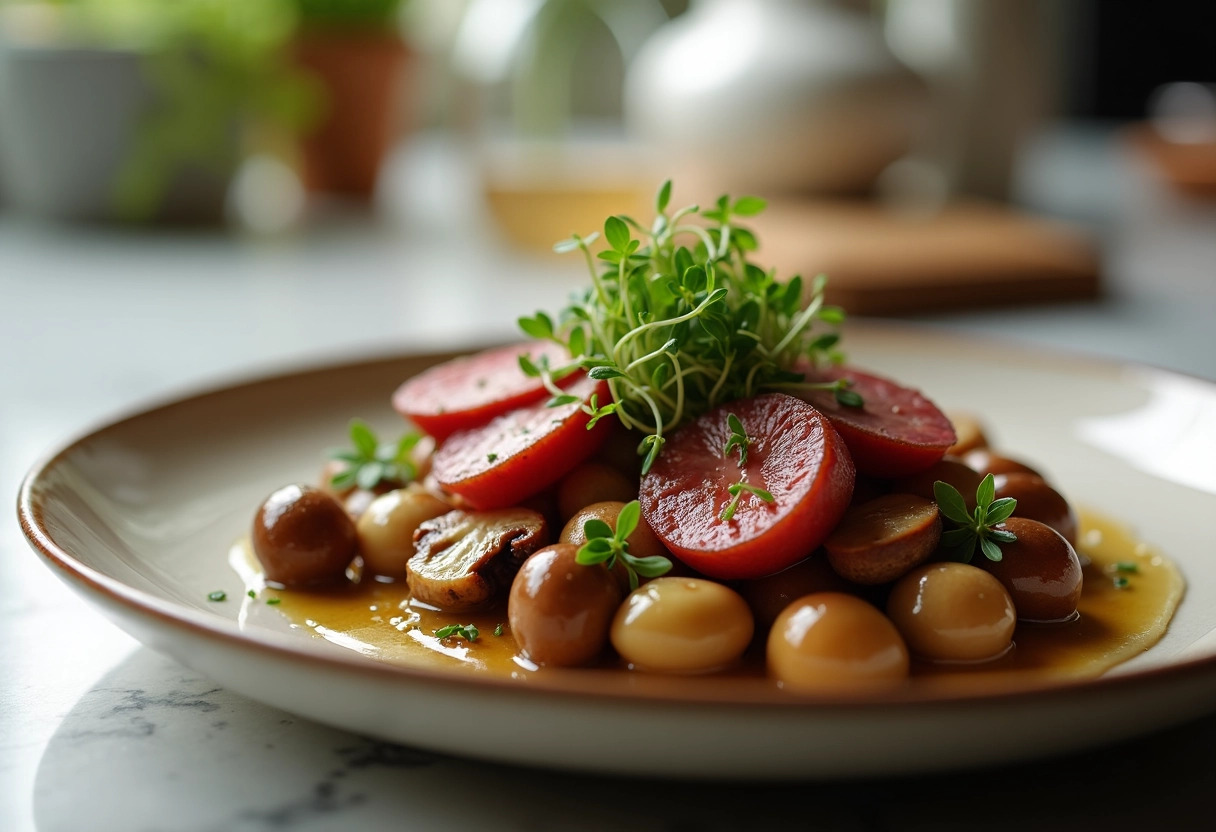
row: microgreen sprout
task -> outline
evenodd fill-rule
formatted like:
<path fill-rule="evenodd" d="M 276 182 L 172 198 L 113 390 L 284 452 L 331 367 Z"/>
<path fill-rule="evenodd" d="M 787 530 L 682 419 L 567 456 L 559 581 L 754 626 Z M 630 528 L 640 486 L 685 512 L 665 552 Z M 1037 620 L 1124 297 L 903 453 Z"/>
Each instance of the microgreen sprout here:
<path fill-rule="evenodd" d="M 207 597 L 209 601 L 216 602 L 226 601 L 227 595 L 224 590 L 216 590 L 208 593 Z"/>
<path fill-rule="evenodd" d="M 407 432 L 395 443 L 381 443 L 369 426 L 359 418 L 350 421 L 349 434 L 354 449 L 338 449 L 331 451 L 330 456 L 346 464 L 345 468 L 332 476 L 330 483 L 333 488 L 342 489 L 356 486 L 370 490 L 380 484 L 403 485 L 415 479 L 417 475 L 417 468 L 411 458 L 411 452 L 422 437 L 416 432 Z"/>
<path fill-rule="evenodd" d="M 479 631 L 475 624 L 462 625 L 460 624 L 449 624 L 434 631 L 434 636 L 440 640 L 448 638 L 452 636 L 457 636 L 469 642 L 476 641 L 479 635 Z"/>
<path fill-rule="evenodd" d="M 747 398 L 768 390 L 834 389 L 844 404 L 859 406 L 861 398 L 838 382 L 810 383 L 796 367 L 840 362 L 837 333 L 816 331 L 816 324 L 835 326 L 843 320 L 843 310 L 824 304 L 825 276 L 818 276 L 807 285 L 799 275 L 785 281 L 747 259 L 757 247 L 756 236 L 742 223 L 765 209 L 765 201 L 756 197 L 722 198 L 704 210 L 695 205 L 669 212 L 672 186 L 667 180 L 655 200 L 656 217 L 648 227 L 627 216 L 608 216 L 599 246 L 600 235 L 574 236 L 555 245 L 557 252 L 582 252 L 592 281 L 556 319 L 543 311 L 519 320 L 519 327 L 531 337 L 556 342 L 567 349 L 571 360 L 558 368 L 523 356 L 519 364 L 526 374 L 543 379 L 555 406 L 579 401 L 555 384 L 564 374 L 583 368 L 590 377 L 608 382 L 610 401 L 592 400 L 581 406 L 594 422 L 614 414 L 625 427 L 646 433 L 638 448 L 645 474 L 662 450 L 665 433 L 725 402 Z"/>
<path fill-rule="evenodd" d="M 637 527 L 641 519 L 640 504 L 636 499 L 622 507 L 617 518 L 615 531 L 603 520 L 596 518 L 588 519 L 584 525 L 586 541 L 576 553 L 576 562 L 582 565 L 592 565 L 603 562 L 610 571 L 618 561 L 623 563 L 628 573 L 631 590 L 638 588 L 639 575 L 650 578 L 662 576 L 672 569 L 672 563 L 668 558 L 660 556 L 638 557 L 630 554 L 627 538 Z"/>
<path fill-rule="evenodd" d="M 731 434 L 724 446 L 723 454 L 727 459 L 735 449 L 739 454 L 739 467 L 743 468 L 747 464 L 748 448 L 755 441 L 749 437 L 741 420 L 733 413 L 727 413 L 727 426 Z M 774 502 L 774 497 L 767 491 L 742 480 L 729 486 L 727 490 L 732 499 L 719 515 L 719 521 L 729 522 L 737 511 L 742 495 L 748 493 L 768 503 Z"/>
<path fill-rule="evenodd" d="M 970 562 L 978 545 L 985 557 L 994 562 L 1002 560 L 1003 556 L 999 545 L 1017 541 L 1016 534 L 997 526 L 1012 516 L 1018 501 L 1010 497 L 995 499 L 995 484 L 993 474 L 988 474 L 977 487 L 975 512 L 968 512 L 962 496 L 954 486 L 939 480 L 933 485 L 934 497 L 942 514 L 957 527 L 942 534 L 941 543 L 950 555 L 963 562 Z"/>
<path fill-rule="evenodd" d="M 765 490 L 741 481 L 730 485 L 727 490 L 732 499 L 719 515 L 719 520 L 723 522 L 729 522 L 736 512 L 741 498 L 744 493 L 753 495 L 767 503 L 773 503 L 775 499 L 771 493 Z"/>
<path fill-rule="evenodd" d="M 497 637 L 502 637 L 504 630 L 504 623 L 498 623 L 493 631 L 493 635 Z"/>
<path fill-rule="evenodd" d="M 731 433 L 724 447 L 724 456 L 729 457 L 732 451 L 736 449 L 739 451 L 739 467 L 745 466 L 747 461 L 748 448 L 753 440 L 749 438 L 739 418 L 733 413 L 727 413 L 727 420 L 728 427 Z"/>

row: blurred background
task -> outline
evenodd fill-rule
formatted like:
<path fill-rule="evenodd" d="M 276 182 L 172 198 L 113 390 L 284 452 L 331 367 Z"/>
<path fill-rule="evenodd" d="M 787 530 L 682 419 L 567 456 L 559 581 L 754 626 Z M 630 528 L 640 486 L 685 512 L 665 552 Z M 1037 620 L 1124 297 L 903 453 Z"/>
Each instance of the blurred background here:
<path fill-rule="evenodd" d="M 114 314 L 148 334 L 178 338 L 226 333 L 236 355 L 275 357 L 277 338 L 326 349 L 404 343 L 449 346 L 470 336 L 509 337 L 515 315 L 554 304 L 582 279 L 578 261 L 551 253 L 554 240 L 599 227 L 608 212 L 646 215 L 660 181 L 674 177 L 677 202 L 706 202 L 726 191 L 764 196 L 771 209 L 755 221 L 763 260 L 785 273 L 830 274 L 829 298 L 858 315 L 914 317 L 965 328 L 1021 333 L 1066 309 L 1079 326 L 1043 331 L 1048 341 L 1085 347 L 1104 336 L 1085 325 L 1152 304 L 1157 292 L 1171 287 L 1212 313 L 1216 256 L 1216 20 L 1209 4 L 1079 0 L 109 0 L 0 1 L 0 321 L 23 338 L 56 334 L 77 301 L 127 298 Z M 1211 366 L 1185 357 L 1216 345 L 1198 328 L 1183 349 L 1154 353 L 1132 335 L 1108 345 L 1117 354 L 1213 375 Z M 266 308 L 255 323 L 226 327 L 224 309 Z M 332 318 L 336 334 L 306 340 Z"/>

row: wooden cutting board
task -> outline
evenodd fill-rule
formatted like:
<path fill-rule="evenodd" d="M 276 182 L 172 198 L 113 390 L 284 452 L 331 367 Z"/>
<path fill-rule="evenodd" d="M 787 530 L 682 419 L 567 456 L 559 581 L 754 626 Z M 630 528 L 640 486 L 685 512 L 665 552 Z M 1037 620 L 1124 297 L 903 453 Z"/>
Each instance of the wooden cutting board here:
<path fill-rule="evenodd" d="M 773 201 L 752 225 L 761 242 L 756 261 L 776 267 L 780 276 L 800 274 L 806 279 L 823 272 L 829 276 L 827 300 L 855 315 L 890 316 L 1001 305 L 1037 303 L 1094 298 L 1100 294 L 1100 265 L 1096 247 L 1087 235 L 1072 226 L 1022 213 L 998 204 L 960 201 L 931 216 L 897 213 L 866 202 Z"/>

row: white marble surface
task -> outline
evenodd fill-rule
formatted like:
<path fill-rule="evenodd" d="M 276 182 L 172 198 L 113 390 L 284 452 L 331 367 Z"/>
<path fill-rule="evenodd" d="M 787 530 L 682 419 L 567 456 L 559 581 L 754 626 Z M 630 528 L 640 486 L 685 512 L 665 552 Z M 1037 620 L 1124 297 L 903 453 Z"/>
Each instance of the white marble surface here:
<path fill-rule="evenodd" d="M 0 830 L 228 830 L 366 828 L 453 829 L 724 829 L 778 827 L 858 830 L 971 828 L 979 812 L 993 829 L 1086 828 L 1099 818 L 1111 829 L 1203 829 L 1216 776 L 1216 717 L 1111 749 L 1040 763 L 931 781 L 904 779 L 847 785 L 741 786 L 606 780 L 439 758 L 318 726 L 236 696 L 133 642 L 58 582 L 26 547 L 10 511 L 0 530 Z M 416 145 L 399 158 L 377 219 L 336 212 L 283 239 L 242 241 L 211 232 L 131 233 L 111 230 L 55 228 L 0 214 L 0 484 L 11 507 L 20 476 L 46 449 L 110 415 L 199 384 L 322 359 L 508 337 L 515 315 L 554 305 L 579 278 L 577 264 L 506 253 L 482 221 L 466 173 L 453 155 Z M 1092 223 L 1103 235 L 1112 293 L 1099 303 L 943 317 L 939 325 L 1143 360 L 1216 380 L 1216 207 L 1177 201 L 1122 165 L 1101 137 L 1071 130 L 1041 142 L 1022 180 L 1029 201 Z"/>

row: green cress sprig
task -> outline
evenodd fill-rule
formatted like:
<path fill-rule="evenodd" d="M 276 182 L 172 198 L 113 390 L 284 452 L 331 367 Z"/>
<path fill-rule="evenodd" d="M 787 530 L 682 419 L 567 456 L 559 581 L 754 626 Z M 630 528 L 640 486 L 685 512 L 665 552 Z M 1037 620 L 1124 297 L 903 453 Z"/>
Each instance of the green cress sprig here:
<path fill-rule="evenodd" d="M 1016 535 L 1008 530 L 994 528 L 1011 516 L 1016 508 L 1017 500 L 1009 496 L 994 500 L 995 492 L 994 476 L 989 473 L 977 487 L 975 511 L 969 513 L 962 496 L 956 488 L 940 480 L 935 482 L 933 487 L 935 499 L 942 514 L 958 527 L 943 533 L 941 540 L 943 546 L 955 559 L 970 563 L 977 545 L 990 561 L 1001 561 L 1003 556 L 998 544 L 1011 543 L 1017 540 Z"/>
<path fill-rule="evenodd" d="M 672 563 L 668 558 L 660 556 L 638 557 L 630 554 L 627 538 L 637 527 L 640 520 L 640 503 L 635 499 L 621 508 L 617 518 L 615 531 L 605 522 L 597 518 L 588 519 L 584 525 L 586 541 L 576 552 L 576 562 L 582 565 L 604 563 L 610 571 L 619 559 L 623 563 L 628 573 L 631 591 L 639 585 L 638 575 L 650 578 L 662 576 L 672 569 Z"/>
<path fill-rule="evenodd" d="M 839 364 L 837 332 L 815 332 L 815 323 L 838 325 L 845 315 L 840 308 L 823 304 L 824 275 L 817 276 L 809 285 L 810 302 L 802 305 L 806 286 L 799 275 L 780 283 L 773 270 L 764 270 L 747 259 L 757 247 L 756 236 L 740 222 L 761 212 L 767 204 L 758 197 L 720 198 L 711 209 L 701 210 L 696 205 L 668 212 L 672 183 L 667 180 L 657 192 L 655 219 L 648 229 L 628 216 L 611 216 L 604 222 L 602 251 L 591 250 L 600 235 L 574 236 L 555 245 L 555 251 L 582 251 L 591 277 L 591 285 L 577 295 L 555 320 L 544 311 L 518 321 L 526 335 L 562 344 L 573 358 L 560 368 L 521 356 L 523 372 L 544 379 L 556 405 L 579 401 L 556 386 L 557 379 L 579 368 L 608 383 L 612 401 L 593 400 L 583 408 L 594 421 L 614 413 L 625 427 L 647 433 L 637 449 L 644 455 L 643 473 L 649 470 L 662 447 L 667 431 L 726 402 L 751 397 L 765 390 L 835 389 L 842 404 L 859 407 L 861 399 L 842 382 L 810 383 L 793 367 L 800 358 Z"/>
<path fill-rule="evenodd" d="M 723 455 L 728 458 L 734 449 L 739 451 L 739 465 L 742 469 L 747 464 L 748 448 L 755 441 L 748 436 L 740 419 L 733 413 L 727 413 L 727 425 L 731 433 L 724 446 Z M 729 522 L 736 512 L 743 493 L 749 493 L 766 502 L 771 503 L 775 501 L 771 493 L 742 480 L 729 486 L 727 490 L 732 499 L 719 515 L 720 522 Z"/>
<path fill-rule="evenodd" d="M 395 443 L 381 443 L 369 426 L 359 418 L 350 421 L 349 434 L 354 449 L 336 449 L 330 452 L 331 458 L 347 463 L 346 467 L 331 477 L 330 486 L 339 489 L 357 486 L 369 490 L 383 482 L 398 485 L 403 485 L 416 479 L 418 469 L 409 455 L 422 437 L 418 432 L 407 432 Z"/>

